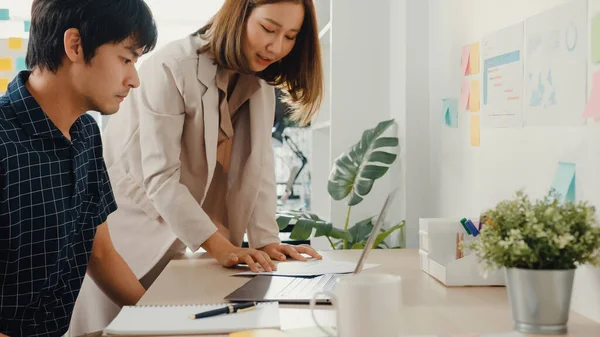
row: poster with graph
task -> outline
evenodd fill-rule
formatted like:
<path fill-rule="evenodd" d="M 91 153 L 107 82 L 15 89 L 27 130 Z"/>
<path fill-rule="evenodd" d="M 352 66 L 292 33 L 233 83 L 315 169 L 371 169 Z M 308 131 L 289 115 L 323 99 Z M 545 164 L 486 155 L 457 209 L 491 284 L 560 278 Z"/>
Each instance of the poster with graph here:
<path fill-rule="evenodd" d="M 523 55 L 524 23 L 521 22 L 488 35 L 482 39 L 483 78 L 482 99 L 482 126 L 490 128 L 501 127 L 521 127 L 523 123 Z"/>
<path fill-rule="evenodd" d="M 5 39 L 0 39 L 0 95 L 4 95 L 6 91 L 9 82 L 17 75 L 19 71 L 26 69 L 25 57 L 28 40 L 21 38 L 9 38 Z"/>
<path fill-rule="evenodd" d="M 525 125 L 530 126 L 577 126 L 585 124 L 585 120 L 580 117 L 585 108 L 586 101 L 587 59 L 588 47 L 587 0 L 573 0 L 562 5 L 527 19 L 526 24 L 524 89 L 525 93 L 524 109 Z"/>

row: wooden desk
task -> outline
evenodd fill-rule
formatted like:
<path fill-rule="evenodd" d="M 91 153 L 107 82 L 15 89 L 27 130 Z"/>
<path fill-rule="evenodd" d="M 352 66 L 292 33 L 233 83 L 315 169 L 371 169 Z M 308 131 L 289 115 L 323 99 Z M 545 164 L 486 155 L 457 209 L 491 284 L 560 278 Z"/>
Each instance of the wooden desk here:
<path fill-rule="evenodd" d="M 403 288 L 403 305 L 402 314 L 398 321 L 401 335 L 435 335 L 444 336 L 461 333 L 489 333 L 510 332 L 512 328 L 512 320 L 505 287 L 472 287 L 448 288 L 419 269 L 418 250 L 410 249 L 372 250 L 367 261 L 381 266 L 365 270 L 366 273 L 381 272 L 396 274 L 402 276 Z M 240 270 L 223 268 L 205 254 L 193 254 L 171 261 L 163 272 L 138 304 L 147 305 L 220 303 L 227 294 L 247 282 L 248 278 L 230 276 Z M 281 318 L 282 330 L 313 326 L 312 320 L 307 305 L 281 305 Z M 600 325 L 572 311 L 569 322 L 569 337 L 600 337 Z M 345 251 L 322 251 L 323 258 L 347 261 L 358 261 L 360 250 L 347 250 Z M 324 305 L 318 316 L 324 324 L 335 323 L 335 314 L 330 306 Z"/>

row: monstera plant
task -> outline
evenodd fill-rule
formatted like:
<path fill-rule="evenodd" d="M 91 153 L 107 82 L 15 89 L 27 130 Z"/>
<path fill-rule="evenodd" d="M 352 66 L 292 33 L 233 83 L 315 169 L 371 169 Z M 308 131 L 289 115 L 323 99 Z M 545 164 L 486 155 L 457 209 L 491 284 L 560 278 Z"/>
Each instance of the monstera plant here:
<path fill-rule="evenodd" d="M 343 229 L 334 226 L 313 213 L 300 211 L 287 211 L 278 213 L 277 220 L 280 230 L 293 224 L 293 229 L 289 238 L 296 240 L 307 240 L 315 229 L 315 237 L 325 236 L 333 249 L 363 248 L 371 233 L 376 217 L 369 217 L 349 227 L 350 214 L 352 207 L 360 203 L 370 192 L 376 180 L 383 177 L 397 157 L 396 150 L 398 143 L 398 137 L 384 137 L 384 132 L 395 123 L 393 119 L 381 122 L 374 128 L 364 131 L 360 141 L 350 148 L 348 152 L 342 154 L 336 159 L 328 180 L 328 193 L 335 200 L 341 200 L 346 199 L 348 209 Z M 386 230 L 381 230 L 374 242 L 374 248 L 388 247 L 384 240 L 396 230 L 401 229 L 403 234 L 405 222 L 402 222 Z"/>

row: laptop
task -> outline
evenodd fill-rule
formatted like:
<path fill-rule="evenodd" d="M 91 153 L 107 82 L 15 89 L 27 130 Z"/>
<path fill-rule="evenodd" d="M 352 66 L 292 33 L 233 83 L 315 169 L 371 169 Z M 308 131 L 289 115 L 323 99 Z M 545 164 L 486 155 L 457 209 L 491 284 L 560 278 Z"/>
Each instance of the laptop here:
<path fill-rule="evenodd" d="M 309 303 L 314 293 L 321 291 L 331 291 L 335 287 L 337 278 L 343 276 L 343 274 L 326 274 L 314 277 L 296 277 L 261 275 L 257 275 L 241 287 L 237 289 L 225 297 L 224 300 L 232 302 L 263 301 L 276 301 L 282 303 L 298 304 L 299 303 Z M 376 237 L 373 233 L 379 233 L 382 225 L 387 215 L 388 210 L 396 193 L 395 189 L 387 197 L 379 216 L 363 249 L 360 257 L 353 273 L 357 274 L 361 272 L 366 259 L 371 250 Z M 331 299 L 317 299 L 317 303 L 324 304 L 329 304 Z"/>

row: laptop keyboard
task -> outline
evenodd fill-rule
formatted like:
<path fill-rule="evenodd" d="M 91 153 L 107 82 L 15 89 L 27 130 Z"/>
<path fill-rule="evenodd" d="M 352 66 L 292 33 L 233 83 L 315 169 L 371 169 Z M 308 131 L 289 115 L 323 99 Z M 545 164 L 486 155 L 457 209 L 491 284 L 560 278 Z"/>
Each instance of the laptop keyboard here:
<path fill-rule="evenodd" d="M 279 292 L 274 298 L 310 298 L 315 293 L 319 291 L 330 291 L 334 288 L 336 279 L 337 279 L 338 275 L 333 274 L 323 275 L 311 278 L 296 278 Z"/>

